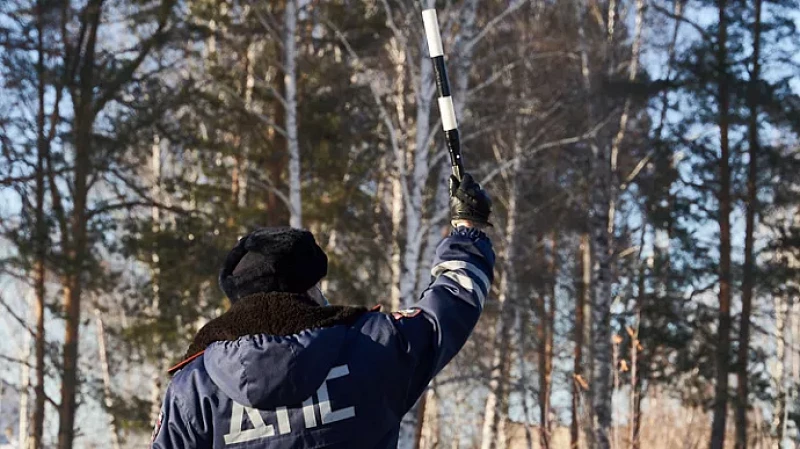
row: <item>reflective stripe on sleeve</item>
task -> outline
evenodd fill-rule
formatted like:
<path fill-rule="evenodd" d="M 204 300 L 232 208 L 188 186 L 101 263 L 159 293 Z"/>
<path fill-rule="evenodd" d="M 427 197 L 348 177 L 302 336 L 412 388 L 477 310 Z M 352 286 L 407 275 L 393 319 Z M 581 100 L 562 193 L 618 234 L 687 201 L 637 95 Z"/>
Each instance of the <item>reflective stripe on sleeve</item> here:
<path fill-rule="evenodd" d="M 434 277 L 438 277 L 444 273 L 459 270 L 463 270 L 468 274 L 478 279 L 482 283 L 481 290 L 487 295 L 490 284 L 491 285 L 488 277 L 482 270 L 472 263 L 462 261 L 452 260 L 450 261 L 445 261 L 437 265 L 432 269 L 431 273 Z"/>
<path fill-rule="evenodd" d="M 486 295 L 481 287 L 476 288 L 475 284 L 471 278 L 465 275 L 460 274 L 453 271 L 444 272 L 442 276 L 446 277 L 456 282 L 460 286 L 471 293 L 477 296 L 479 302 L 482 309 L 484 305 Z"/>

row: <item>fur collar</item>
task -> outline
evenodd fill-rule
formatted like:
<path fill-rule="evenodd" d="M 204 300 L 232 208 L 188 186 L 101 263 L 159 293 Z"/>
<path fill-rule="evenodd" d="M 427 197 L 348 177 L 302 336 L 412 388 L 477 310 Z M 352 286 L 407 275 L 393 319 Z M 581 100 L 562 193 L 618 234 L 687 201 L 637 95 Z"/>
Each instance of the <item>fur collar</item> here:
<path fill-rule="evenodd" d="M 323 328 L 339 325 L 352 325 L 369 310 L 363 307 L 331 306 L 321 307 L 305 295 L 290 293 L 273 292 L 250 295 L 235 302 L 229 310 L 219 317 L 209 322 L 198 332 L 186 353 L 185 360 L 205 350 L 211 344 L 218 341 L 233 341 L 243 336 L 263 334 L 282 336 L 297 334 L 305 330 Z"/>

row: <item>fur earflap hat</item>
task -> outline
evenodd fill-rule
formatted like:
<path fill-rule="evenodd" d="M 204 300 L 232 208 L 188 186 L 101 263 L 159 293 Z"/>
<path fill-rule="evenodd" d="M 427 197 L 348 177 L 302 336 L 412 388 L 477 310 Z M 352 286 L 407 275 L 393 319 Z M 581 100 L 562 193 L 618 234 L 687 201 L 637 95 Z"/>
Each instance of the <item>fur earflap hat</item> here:
<path fill-rule="evenodd" d="M 305 293 L 321 280 L 327 273 L 327 257 L 310 232 L 303 230 L 285 227 L 278 228 L 260 228 L 243 237 L 229 253 L 219 274 L 219 283 L 221 288 L 232 302 L 252 294 L 276 292 Z"/>

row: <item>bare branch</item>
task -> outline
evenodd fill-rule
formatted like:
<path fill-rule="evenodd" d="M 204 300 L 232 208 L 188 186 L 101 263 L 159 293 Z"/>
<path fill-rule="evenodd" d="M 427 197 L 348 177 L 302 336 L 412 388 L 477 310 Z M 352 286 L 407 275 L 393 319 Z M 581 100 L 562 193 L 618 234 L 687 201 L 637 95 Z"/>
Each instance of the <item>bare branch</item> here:
<path fill-rule="evenodd" d="M 168 0 L 161 3 L 158 14 L 158 23 L 156 31 L 142 44 L 138 55 L 132 61 L 128 62 L 104 88 L 103 94 L 98 98 L 97 102 L 94 106 L 95 111 L 101 111 L 106 103 L 115 96 L 122 85 L 130 80 L 133 75 L 139 68 L 155 47 L 164 40 L 166 33 L 165 28 L 172 9 L 177 0 Z"/>
<path fill-rule="evenodd" d="M 29 362 L 21 359 L 5 355 L 1 353 L 0 354 L 0 360 L 3 360 L 12 363 L 24 366 L 26 366 L 32 369 L 34 368 Z"/>
<path fill-rule="evenodd" d="M 375 77 L 367 76 L 369 87 L 376 105 L 379 110 L 379 114 L 382 120 L 389 130 L 389 139 L 393 153 L 397 161 L 399 161 L 405 156 L 401 153 L 399 143 L 397 140 L 397 133 L 396 128 L 385 106 L 381 100 L 380 95 L 374 81 Z M 344 46 L 351 58 L 353 58 L 357 65 L 362 65 L 361 60 L 352 47 L 347 38 L 330 20 L 324 19 L 327 25 L 333 30 Z M 398 163 L 399 177 L 405 203 L 407 209 L 411 210 L 409 190 L 406 177 L 407 175 L 406 170 Z"/>
<path fill-rule="evenodd" d="M 501 22 L 508 16 L 529 2 L 531 0 L 517 0 L 509 5 L 504 11 L 495 17 L 486 24 L 478 35 L 470 41 L 465 44 L 466 48 L 474 47 L 476 45 L 497 25 Z"/>
<path fill-rule="evenodd" d="M 25 320 L 15 312 L 13 308 L 8 304 L 4 298 L 0 294 L 0 304 L 13 319 L 34 338 L 36 338 L 36 334 L 33 329 L 30 328 Z"/>
<path fill-rule="evenodd" d="M 651 5 L 654 9 L 654 10 L 670 18 L 680 22 L 685 23 L 689 25 L 697 31 L 705 40 L 709 41 L 713 40 L 712 36 L 701 26 L 695 22 L 689 19 L 683 14 L 675 14 L 674 12 L 666 10 L 665 8 L 656 4 Z"/>

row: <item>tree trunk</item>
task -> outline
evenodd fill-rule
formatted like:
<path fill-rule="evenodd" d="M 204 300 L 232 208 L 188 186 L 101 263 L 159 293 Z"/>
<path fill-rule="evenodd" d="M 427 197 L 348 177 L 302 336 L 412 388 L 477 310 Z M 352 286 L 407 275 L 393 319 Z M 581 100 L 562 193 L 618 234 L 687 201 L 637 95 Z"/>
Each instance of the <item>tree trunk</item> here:
<path fill-rule="evenodd" d="M 275 127 L 270 127 L 267 131 L 267 137 L 273 142 L 272 151 L 267 157 L 268 171 L 274 188 L 269 189 L 267 195 L 264 221 L 267 226 L 281 226 L 286 224 L 287 220 L 291 221 L 291 210 L 286 217 L 286 209 L 291 208 L 291 198 L 288 206 L 281 200 L 276 190 L 280 186 L 288 164 L 287 158 L 290 153 L 288 134 L 288 129 L 284 130 L 287 134 L 276 131 Z M 274 117 L 274 122 L 278 125 L 288 125 L 288 109 L 284 103 L 287 98 L 283 98 L 283 102 L 277 99 L 272 106 Z M 288 90 L 286 73 L 281 76 L 275 76 L 275 91 L 281 93 L 285 96 Z M 286 44 L 275 38 L 273 50 L 278 54 L 283 54 L 285 59 L 288 54 L 282 46 Z M 281 5 L 284 9 L 284 15 L 289 8 L 288 0 L 281 0 Z M 284 41 L 287 32 L 284 27 Z M 282 68 L 288 73 L 288 67 Z"/>
<path fill-rule="evenodd" d="M 107 355 L 106 338 L 105 330 L 100 311 L 95 309 L 95 318 L 98 343 L 98 350 L 101 373 L 103 381 L 103 391 L 104 403 L 109 414 L 113 412 L 113 402 L 110 369 Z M 112 414 L 110 425 L 111 439 L 113 449 L 120 449 L 120 443 L 118 431 L 115 419 Z"/>
<path fill-rule="evenodd" d="M 507 219 L 505 232 L 506 240 L 504 257 L 502 258 L 503 268 L 499 286 L 497 319 L 495 325 L 492 347 L 492 361 L 488 395 L 485 405 L 480 449 L 504 449 L 502 445 L 501 431 L 503 416 L 506 412 L 503 408 L 508 374 L 507 370 L 510 333 L 511 306 L 508 298 L 516 298 L 518 293 L 516 265 L 518 246 L 518 222 L 519 218 L 518 201 L 520 190 L 520 178 L 522 146 L 520 125 L 515 134 L 512 171 L 509 175 L 510 186 L 507 207 Z"/>
<path fill-rule="evenodd" d="M 408 42 L 404 36 L 395 36 L 392 40 L 392 51 L 398 78 L 397 83 L 400 93 L 405 91 L 406 64 L 417 63 L 419 68 L 419 77 L 413 83 L 415 97 L 414 140 L 408 132 L 401 141 L 402 157 L 409 160 L 397 160 L 399 176 L 403 176 L 406 171 L 406 164 L 413 164 L 406 191 L 400 190 L 404 195 L 403 199 L 405 222 L 402 235 L 405 243 L 402 254 L 402 269 L 400 273 L 399 294 L 401 307 L 409 307 L 415 302 L 424 233 L 422 232 L 424 211 L 424 195 L 431 168 L 430 163 L 430 149 L 428 143 L 428 137 L 430 130 L 430 115 L 434 91 L 432 66 L 428 57 L 420 52 L 418 60 L 406 53 L 404 43 Z M 401 427 L 400 442 L 402 449 L 413 448 L 417 439 L 412 437 L 419 431 L 422 424 L 419 418 L 423 416 L 415 406 L 405 418 Z M 406 103 L 405 95 L 398 93 L 396 99 L 396 106 L 401 128 L 411 129 L 406 123 L 405 114 Z M 421 36 L 410 40 L 423 46 L 425 37 Z"/>
<path fill-rule="evenodd" d="M 737 397 L 735 414 L 736 430 L 736 449 L 747 449 L 747 417 L 749 389 L 748 369 L 749 349 L 750 320 L 754 290 L 755 270 L 754 238 L 758 206 L 757 189 L 757 167 L 759 148 L 758 125 L 758 94 L 757 87 L 760 75 L 761 0 L 755 0 L 755 11 L 753 55 L 751 78 L 749 83 L 748 102 L 750 116 L 748 125 L 749 155 L 749 162 L 747 180 L 746 211 L 745 247 L 742 289 L 742 306 L 739 339 L 739 345 L 737 371 Z"/>
<path fill-rule="evenodd" d="M 593 442 L 597 449 L 610 449 L 609 432 L 611 425 L 611 397 L 612 383 L 610 315 L 611 310 L 611 246 L 609 230 L 611 226 L 609 212 L 611 201 L 611 176 L 608 149 L 593 138 L 590 142 L 592 153 L 590 208 L 589 228 L 592 241 L 593 268 L 592 273 L 592 320 L 590 345 L 593 361 L 591 385 L 592 392 L 593 432 Z M 582 1 L 577 11 L 578 31 L 582 77 L 588 105 L 587 116 L 591 127 L 595 122 L 595 115 L 592 103 L 593 94 L 583 13 L 585 5 Z"/>
<path fill-rule="evenodd" d="M 589 246 L 589 234 L 582 234 L 577 257 L 579 261 L 577 277 L 577 289 L 575 310 L 574 337 L 572 396 L 570 435 L 570 449 L 578 449 L 580 445 L 580 415 L 582 391 L 583 375 L 583 350 L 585 326 L 584 310 L 588 301 L 591 279 L 591 254 Z"/>
<path fill-rule="evenodd" d="M 595 439 L 599 449 L 609 449 L 608 432 L 611 425 L 611 349 L 610 345 L 611 287 L 611 263 L 609 226 L 610 176 L 606 149 L 601 145 L 595 145 L 594 154 L 592 205 L 593 214 L 590 219 L 592 231 L 593 248 L 592 252 L 595 266 L 593 270 L 592 335 L 591 345 L 594 362 L 592 381 L 593 395 L 593 409 L 595 417 Z"/>
<path fill-rule="evenodd" d="M 34 240 L 35 260 L 33 273 L 35 302 L 33 306 L 35 319 L 35 359 L 34 363 L 35 377 L 33 419 L 31 437 L 29 441 L 31 448 L 37 449 L 41 447 L 45 414 L 45 392 L 44 388 L 45 378 L 45 319 L 46 287 L 45 283 L 47 248 L 49 247 L 48 230 L 44 215 L 46 187 L 45 182 L 45 162 L 48 156 L 50 145 L 45 129 L 46 85 L 44 59 L 45 61 L 43 10 L 42 0 L 37 0 L 37 75 L 38 87 L 36 184 L 35 236 Z M 20 445 L 20 449 L 27 449 L 27 446 Z"/>
<path fill-rule="evenodd" d="M 401 284 L 403 280 L 403 249 L 401 245 L 403 238 L 406 197 L 403 187 L 406 171 L 406 158 L 404 153 L 400 158 L 390 152 L 388 156 L 396 168 L 392 180 L 392 189 L 391 218 L 392 226 L 391 289 L 390 300 L 392 310 L 398 310 L 403 307 L 404 301 L 401 290 Z M 390 51 L 391 59 L 394 65 L 395 74 L 394 85 L 394 102 L 399 126 L 397 132 L 402 133 L 407 126 L 405 115 L 406 80 L 406 60 L 407 56 L 397 41 L 399 37 L 395 36 L 390 41 Z M 402 136 L 398 135 L 397 140 L 402 142 Z"/>
<path fill-rule="evenodd" d="M 776 389 L 775 400 L 775 404 L 773 408 L 772 423 L 772 432 L 775 437 L 772 447 L 774 449 L 780 449 L 784 435 L 783 431 L 786 411 L 786 400 L 784 372 L 785 354 L 785 330 L 787 314 L 787 305 L 788 301 L 780 295 L 775 295 L 774 304 L 776 320 L 775 331 L 776 355 L 775 367 L 772 373 L 773 383 Z"/>
<path fill-rule="evenodd" d="M 21 449 L 28 449 L 30 429 L 29 422 L 30 412 L 29 408 L 30 386 L 30 366 L 29 362 L 31 353 L 31 335 L 25 328 L 25 334 L 23 340 L 23 347 L 21 351 L 20 358 L 23 362 L 20 367 L 19 409 L 18 428 L 18 447 Z"/>
<path fill-rule="evenodd" d="M 252 164 L 251 159 L 252 150 L 249 143 L 240 144 L 237 145 L 239 152 L 237 155 L 236 166 L 238 173 L 235 186 L 235 194 L 232 199 L 238 210 L 244 209 L 248 206 L 249 190 L 249 184 Z M 264 42 L 253 43 L 252 41 L 248 46 L 245 58 L 246 69 L 244 79 L 244 94 L 245 110 L 261 112 L 263 109 L 261 104 L 255 104 L 253 98 L 256 79 L 256 64 L 257 55 L 263 52 Z"/>
<path fill-rule="evenodd" d="M 409 187 L 409 203 L 406 213 L 405 236 L 406 247 L 404 252 L 403 277 L 400 287 L 401 299 L 404 305 L 411 305 L 416 299 L 416 292 L 418 281 L 420 260 L 422 253 L 423 236 L 422 229 L 425 204 L 425 192 L 431 170 L 430 157 L 431 152 L 428 143 L 428 138 L 430 131 L 430 115 L 434 92 L 432 63 L 426 55 L 420 53 L 419 62 L 419 83 L 416 87 L 416 99 L 415 138 L 413 144 L 413 170 Z"/>
<path fill-rule="evenodd" d="M 153 243 L 151 247 L 151 287 L 152 299 L 150 308 L 154 320 L 159 323 L 162 319 L 161 300 L 161 290 L 160 249 L 158 243 L 158 235 L 162 231 L 161 216 L 161 209 L 154 205 L 151 209 L 151 231 L 153 235 Z M 149 416 L 156 418 L 160 413 L 164 387 L 164 373 L 168 367 L 162 342 L 159 335 L 153 335 L 153 344 L 157 359 L 156 365 L 153 371 L 151 380 L 152 384 L 150 395 L 151 407 Z M 151 196 L 154 201 L 161 202 L 161 141 L 159 135 L 155 135 L 151 147 Z M 232 191 L 238 189 L 238 182 L 233 182 Z M 97 323 L 102 327 L 102 321 Z"/>
<path fill-rule="evenodd" d="M 512 291 L 514 287 L 510 286 L 513 282 L 508 275 L 504 273 L 501 278 L 500 286 L 500 293 L 498 297 L 498 314 L 494 328 L 494 340 L 492 354 L 492 361 L 489 386 L 489 393 L 485 404 L 482 430 L 481 435 L 481 449 L 503 449 L 499 443 L 501 431 L 501 421 L 504 413 L 503 406 L 507 377 L 506 364 L 510 329 L 509 316 L 511 307 L 508 303 L 509 298 L 514 297 Z M 513 239 L 509 238 L 509 246 L 513 244 Z M 506 228 L 507 230 L 516 226 L 512 224 Z"/>
<path fill-rule="evenodd" d="M 719 285 L 719 309 L 718 339 L 716 351 L 716 377 L 715 398 L 710 446 L 711 449 L 724 449 L 727 416 L 729 360 L 731 321 L 731 237 L 730 216 L 732 204 L 731 193 L 731 178 L 729 136 L 729 88 L 727 76 L 727 19 L 725 11 L 727 4 L 727 0 L 721 0 L 718 4 L 719 16 L 719 26 L 717 47 L 717 70 L 720 140 L 721 153 L 719 162 L 720 178 L 720 186 L 718 194 L 719 208 L 720 246 Z"/>
<path fill-rule="evenodd" d="M 796 348 L 800 345 L 800 297 L 796 296 L 790 301 L 792 311 L 789 317 L 791 324 L 791 329 L 790 331 L 793 348 L 791 352 L 791 381 L 790 404 L 796 404 L 800 395 L 798 394 L 800 383 L 800 354 Z M 800 431 L 795 436 L 796 447 L 800 445 Z M 786 426 L 788 420 L 786 415 L 784 415 L 784 427 L 782 431 L 785 436 Z"/>
<path fill-rule="evenodd" d="M 289 191 L 290 213 L 290 226 L 297 228 L 302 228 L 302 210 L 300 168 L 300 153 L 298 135 L 297 100 L 296 47 L 297 12 L 297 0 L 287 0 L 285 10 L 284 33 L 284 76 L 286 119 L 285 125 L 287 136 L 287 145 L 289 161 Z"/>
<path fill-rule="evenodd" d="M 637 380 L 636 391 L 634 396 L 633 419 L 632 429 L 631 432 L 632 434 L 631 449 L 641 449 L 641 438 L 642 416 L 642 400 L 644 392 L 643 390 L 641 381 Z"/>
<path fill-rule="evenodd" d="M 59 428 L 58 449 L 71 449 L 74 437 L 74 428 L 75 414 L 77 407 L 76 397 L 79 388 L 78 369 L 79 355 L 78 351 L 80 324 L 82 290 L 81 271 L 85 263 L 86 241 L 86 223 L 87 169 L 88 159 L 86 154 L 89 150 L 88 142 L 84 145 L 76 146 L 77 157 L 76 172 L 75 209 L 71 217 L 72 224 L 71 228 L 72 246 L 68 253 L 69 273 L 64 282 L 65 334 L 63 348 L 63 357 L 61 395 L 62 400 L 59 413 Z"/>
<path fill-rule="evenodd" d="M 546 390 L 545 401 L 546 418 L 543 422 L 545 430 L 548 436 L 548 445 L 545 449 L 549 449 L 549 440 L 552 433 L 551 424 L 549 419 L 549 415 L 551 408 L 552 384 L 552 375 L 554 363 L 554 344 L 556 309 L 556 293 L 559 267 L 558 256 L 559 235 L 557 229 L 551 232 L 551 245 L 548 281 L 549 282 L 547 320 L 547 337 L 545 343 L 545 378 L 544 376 Z"/>
<path fill-rule="evenodd" d="M 533 322 L 533 317 L 531 311 L 526 307 L 516 314 L 515 319 L 515 326 L 518 336 L 518 350 L 514 359 L 518 361 L 519 365 L 519 371 L 518 392 L 522 404 L 523 412 L 522 424 L 524 428 L 525 440 L 525 448 L 529 449 L 533 449 L 533 435 L 531 431 L 531 423 L 530 408 L 528 404 L 529 393 L 528 388 L 529 383 L 528 376 L 528 368 L 526 364 L 527 344 L 528 339 L 527 332 L 528 325 Z"/>
<path fill-rule="evenodd" d="M 66 251 L 64 291 L 65 334 L 63 348 L 61 399 L 59 414 L 58 449 L 72 449 L 75 432 L 75 415 L 77 407 L 76 395 L 79 389 L 78 367 L 79 359 L 79 338 L 83 284 L 82 275 L 85 268 L 87 256 L 87 205 L 91 167 L 92 139 L 93 125 L 96 113 L 94 109 L 94 81 L 95 49 L 103 4 L 103 0 L 91 0 L 86 7 L 85 25 L 89 31 L 87 41 L 81 54 L 78 84 L 71 89 L 74 108 L 74 147 L 75 157 L 74 164 L 73 207 L 69 220 L 69 242 L 65 245 Z"/>
<path fill-rule="evenodd" d="M 613 235 L 613 227 L 615 222 L 617 195 L 617 187 L 619 183 L 617 176 L 618 157 L 621 144 L 624 139 L 627 129 L 627 124 L 629 120 L 631 104 L 631 99 L 629 96 L 625 101 L 619 123 L 619 127 L 611 145 L 611 172 L 612 182 L 610 186 L 611 190 L 611 200 L 609 204 L 609 234 Z M 646 4 L 646 0 L 636 0 L 636 13 L 634 29 L 634 35 L 631 52 L 631 57 L 628 67 L 628 82 L 634 83 L 638 71 L 640 52 L 642 45 L 642 33 L 644 21 L 644 13 Z M 613 13 L 613 4 L 609 8 L 609 32 L 613 34 Z M 611 62 L 609 64 L 609 72 L 611 72 L 613 66 Z"/>
<path fill-rule="evenodd" d="M 646 277 L 645 262 L 639 258 L 640 263 L 638 281 L 638 297 L 636 298 L 635 313 L 636 320 L 635 329 L 630 327 L 628 329 L 630 339 L 630 430 L 629 439 L 631 449 L 640 449 L 641 403 L 641 392 L 638 365 L 639 343 L 639 328 L 641 321 L 641 309 L 646 299 Z M 647 226 L 645 225 L 642 232 L 642 246 L 647 232 Z"/>
<path fill-rule="evenodd" d="M 540 236 L 538 243 L 541 249 L 541 260 L 548 260 L 548 271 L 545 292 L 541 297 L 539 308 L 540 323 L 538 335 L 539 345 L 539 403 L 540 425 L 540 445 L 542 449 L 549 449 L 551 433 L 549 418 L 551 391 L 551 382 L 553 362 L 553 340 L 555 313 L 555 294 L 557 274 L 557 233 L 553 232 L 550 242 L 551 244 L 549 256 L 545 254 L 546 239 Z"/>
<path fill-rule="evenodd" d="M 424 407 L 420 406 L 418 432 L 418 439 L 416 445 L 416 449 L 435 449 L 439 444 L 440 433 L 439 410 L 439 399 L 436 385 L 434 380 L 434 384 L 426 391 L 424 401 Z"/>

